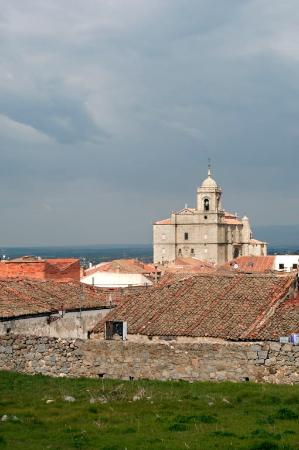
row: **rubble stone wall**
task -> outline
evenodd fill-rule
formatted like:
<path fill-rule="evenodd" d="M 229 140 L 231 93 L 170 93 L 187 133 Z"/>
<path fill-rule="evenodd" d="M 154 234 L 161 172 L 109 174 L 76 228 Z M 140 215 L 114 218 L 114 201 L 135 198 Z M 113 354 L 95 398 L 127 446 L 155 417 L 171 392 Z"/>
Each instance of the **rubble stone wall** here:
<path fill-rule="evenodd" d="M 156 342 L 141 343 L 121 341 L 66 339 L 60 339 L 45 337 L 8 335 L 0 337 L 0 369 L 33 374 L 39 373 L 54 376 L 115 378 L 122 379 L 136 379 L 183 380 L 246 381 L 280 383 L 299 383 L 299 346 L 269 342 L 219 342 L 207 341 L 194 343 Z"/>

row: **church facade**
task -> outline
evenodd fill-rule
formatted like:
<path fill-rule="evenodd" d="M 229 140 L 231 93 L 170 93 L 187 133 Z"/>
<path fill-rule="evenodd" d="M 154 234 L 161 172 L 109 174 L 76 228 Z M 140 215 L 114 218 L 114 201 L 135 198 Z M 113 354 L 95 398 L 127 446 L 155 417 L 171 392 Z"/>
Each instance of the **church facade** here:
<path fill-rule="evenodd" d="M 242 219 L 236 215 L 223 210 L 221 200 L 222 193 L 221 189 L 211 175 L 211 171 L 209 167 L 208 176 L 197 190 L 197 208 L 186 207 L 180 211 L 172 213 L 170 218 L 156 222 L 153 226 L 153 242 L 154 264 L 166 264 L 173 261 L 177 258 L 188 258 L 192 257 L 218 264 L 222 264 L 240 256 L 260 256 L 267 255 L 267 243 L 253 239 L 249 221 L 245 215 Z"/>

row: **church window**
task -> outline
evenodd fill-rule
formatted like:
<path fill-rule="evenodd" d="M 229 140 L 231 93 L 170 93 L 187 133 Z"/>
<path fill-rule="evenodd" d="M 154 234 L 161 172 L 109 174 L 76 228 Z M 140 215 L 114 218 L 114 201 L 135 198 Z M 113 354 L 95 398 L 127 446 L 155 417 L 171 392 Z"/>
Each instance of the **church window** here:
<path fill-rule="evenodd" d="M 233 258 L 238 258 L 239 256 L 239 250 L 236 246 L 234 249 L 233 256 Z"/>
<path fill-rule="evenodd" d="M 186 231 L 184 234 L 184 240 L 188 240 L 189 239 L 189 235 Z"/>
<path fill-rule="evenodd" d="M 210 199 L 206 198 L 204 200 L 204 209 L 205 211 L 209 211 L 209 200 Z"/>

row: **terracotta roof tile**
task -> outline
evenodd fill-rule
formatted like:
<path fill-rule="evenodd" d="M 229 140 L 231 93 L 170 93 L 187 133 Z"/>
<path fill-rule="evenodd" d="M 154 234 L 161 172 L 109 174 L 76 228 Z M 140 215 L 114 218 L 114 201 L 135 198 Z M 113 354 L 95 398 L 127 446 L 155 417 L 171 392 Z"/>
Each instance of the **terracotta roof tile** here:
<path fill-rule="evenodd" d="M 60 310 L 85 309 L 107 307 L 110 303 L 110 291 L 79 283 L 80 282 L 60 282 L 39 280 L 19 279 L 16 278 L 12 279 L 0 279 L 0 318 L 37 314 Z M 112 293 L 112 304 L 119 302 L 119 293 Z"/>
<path fill-rule="evenodd" d="M 207 274 L 194 275 L 172 284 L 162 284 L 142 291 L 139 295 L 127 296 L 126 300 L 106 316 L 105 320 L 124 320 L 128 322 L 128 333 L 155 336 L 205 336 L 235 340 L 242 339 L 249 339 L 248 330 L 255 326 L 258 319 L 263 320 L 266 316 L 269 309 L 274 307 L 286 295 L 294 281 L 294 276 L 288 276 L 278 277 L 273 274 Z M 93 331 L 102 333 L 104 325 L 104 320 Z"/>
<path fill-rule="evenodd" d="M 151 273 L 156 271 L 154 265 L 146 264 L 142 263 L 142 262 L 135 259 L 120 259 L 98 264 L 90 268 L 84 270 L 84 276 L 92 275 L 92 274 L 100 272 L 111 272 L 135 274 L 146 274 Z"/>
<path fill-rule="evenodd" d="M 176 259 L 173 263 L 168 264 L 165 268 L 165 273 L 170 272 L 201 273 L 208 273 L 213 272 L 216 270 L 214 265 L 206 261 L 203 261 L 195 258 L 189 257 L 191 258 L 180 258 Z"/>
<path fill-rule="evenodd" d="M 265 272 L 269 271 L 274 270 L 275 255 L 269 255 L 267 256 L 241 256 L 231 261 L 224 264 L 224 265 L 220 266 L 218 270 L 226 270 L 248 272 L 248 273 L 255 272 Z"/>
<path fill-rule="evenodd" d="M 155 224 L 164 225 L 172 224 L 171 223 L 171 219 L 169 218 L 165 219 L 159 221 L 156 221 Z"/>

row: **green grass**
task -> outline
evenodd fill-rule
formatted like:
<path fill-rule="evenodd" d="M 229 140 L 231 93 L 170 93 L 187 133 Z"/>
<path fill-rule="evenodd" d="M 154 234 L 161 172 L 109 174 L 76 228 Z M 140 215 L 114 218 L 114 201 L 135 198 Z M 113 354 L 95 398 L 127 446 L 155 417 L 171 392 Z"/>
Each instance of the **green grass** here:
<path fill-rule="evenodd" d="M 163 382 L 149 381 L 118 381 L 99 379 L 80 379 L 52 378 L 41 376 L 28 376 L 6 372 L 0 372 L 0 449 L 27 450 L 36 449 L 40 450 L 47 449 L 63 450 L 74 449 L 116 450 L 133 449 L 211 449 L 288 450 L 299 449 L 299 386 L 258 385 L 260 384 Z M 75 398 L 74 402 L 66 402 L 64 396 L 71 396 Z"/>

